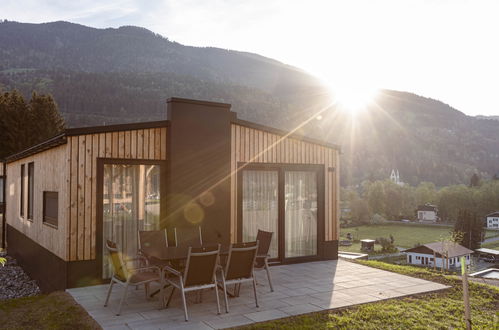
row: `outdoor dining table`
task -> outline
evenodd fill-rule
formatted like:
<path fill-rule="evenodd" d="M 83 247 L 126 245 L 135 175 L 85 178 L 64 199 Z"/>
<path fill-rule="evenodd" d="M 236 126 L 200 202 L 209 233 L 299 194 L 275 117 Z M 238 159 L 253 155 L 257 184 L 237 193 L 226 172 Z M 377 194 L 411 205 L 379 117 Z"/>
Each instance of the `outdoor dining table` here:
<path fill-rule="evenodd" d="M 158 249 L 158 247 L 144 248 L 141 251 L 143 255 L 147 258 L 154 264 L 159 264 L 157 265 L 165 264 L 172 261 L 177 261 L 186 260 L 188 256 L 189 246 L 172 246 L 170 247 L 163 247 Z M 220 255 L 224 256 L 228 255 L 230 246 L 229 244 L 221 244 Z M 216 246 L 216 244 L 210 244 L 206 245 L 202 245 L 205 247 L 208 246 Z M 197 248 L 202 247 L 199 245 L 192 245 L 193 248 Z"/>
<path fill-rule="evenodd" d="M 161 269 L 172 262 L 177 262 L 185 260 L 188 258 L 189 246 L 170 246 L 161 248 L 155 247 L 145 248 L 141 249 L 141 253 L 152 263 L 150 264 L 157 266 Z M 230 246 L 229 244 L 221 244 L 220 249 L 220 256 L 228 256 L 229 252 Z M 150 295 L 152 297 L 157 294 L 161 290 L 157 290 Z M 210 246 L 216 246 L 216 244 L 208 244 L 203 246 L 205 247 Z M 202 247 L 199 245 L 192 245 L 193 248 L 197 248 Z M 233 295 L 229 293 L 230 297 Z"/>

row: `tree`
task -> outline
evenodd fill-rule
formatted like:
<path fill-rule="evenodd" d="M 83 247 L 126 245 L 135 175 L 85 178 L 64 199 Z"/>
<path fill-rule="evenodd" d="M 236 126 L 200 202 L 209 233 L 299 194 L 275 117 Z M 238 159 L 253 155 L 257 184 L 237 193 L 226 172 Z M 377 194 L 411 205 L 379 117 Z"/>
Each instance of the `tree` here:
<path fill-rule="evenodd" d="M 475 173 L 471 176 L 470 181 L 470 187 L 478 187 L 480 184 L 480 177 Z"/>
<path fill-rule="evenodd" d="M 436 201 L 436 196 L 437 194 L 436 189 L 434 184 L 430 182 L 422 182 L 416 187 L 415 192 L 416 203 L 417 205 L 434 204 Z"/>
<path fill-rule="evenodd" d="M 482 222 L 476 215 L 476 213 L 473 213 L 468 210 L 464 209 L 465 210 L 460 210 L 454 227 L 454 234 L 462 233 L 462 239 L 461 244 L 466 247 L 473 250 L 480 248 L 483 237 L 483 226 Z"/>
<path fill-rule="evenodd" d="M 383 185 L 381 181 L 375 181 L 375 182 L 365 185 L 365 196 L 367 197 L 367 201 L 371 214 L 385 214 L 385 202 L 384 189 Z"/>
<path fill-rule="evenodd" d="M 5 92 L 0 95 L 0 159 L 20 151 L 36 144 L 44 141 L 62 132 L 64 128 L 64 121 L 59 112 L 56 104 L 50 95 L 40 95 L 34 92 L 28 105 L 20 93 L 15 90 L 11 92 Z"/>

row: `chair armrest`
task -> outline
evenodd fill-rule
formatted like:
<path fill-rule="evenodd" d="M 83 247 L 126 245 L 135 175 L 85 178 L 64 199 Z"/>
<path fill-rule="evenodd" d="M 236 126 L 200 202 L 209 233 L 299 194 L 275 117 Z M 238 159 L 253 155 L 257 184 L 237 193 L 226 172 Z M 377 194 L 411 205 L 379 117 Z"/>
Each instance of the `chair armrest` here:
<path fill-rule="evenodd" d="M 160 268 L 156 266 L 147 266 L 149 267 L 144 267 L 129 269 L 130 271 L 134 272 L 148 270 L 154 270 L 160 272 Z"/>
<path fill-rule="evenodd" d="M 144 260 L 146 258 L 142 257 L 138 257 L 134 258 L 124 259 L 124 262 L 127 263 L 131 262 L 136 261 Z"/>
<path fill-rule="evenodd" d="M 165 266 L 163 269 L 168 272 L 180 277 L 182 276 L 182 273 L 174 269 L 169 266 Z"/>
<path fill-rule="evenodd" d="M 268 255 L 256 255 L 256 258 L 268 258 L 271 256 L 267 254 Z"/>

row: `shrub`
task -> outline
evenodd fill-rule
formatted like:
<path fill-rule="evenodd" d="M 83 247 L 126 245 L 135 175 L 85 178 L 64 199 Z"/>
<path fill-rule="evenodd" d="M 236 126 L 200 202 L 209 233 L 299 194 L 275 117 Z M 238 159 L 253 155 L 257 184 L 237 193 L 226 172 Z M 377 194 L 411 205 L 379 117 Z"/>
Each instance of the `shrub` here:
<path fill-rule="evenodd" d="M 387 222 L 387 220 L 382 216 L 378 214 L 374 214 L 372 218 L 371 219 L 371 224 L 382 224 Z"/>
<path fill-rule="evenodd" d="M 387 252 L 392 253 L 398 251 L 394 244 L 394 241 L 393 236 L 389 235 L 391 236 L 389 240 L 389 238 L 381 237 L 377 238 L 376 241 L 382 248 L 381 252 Z"/>

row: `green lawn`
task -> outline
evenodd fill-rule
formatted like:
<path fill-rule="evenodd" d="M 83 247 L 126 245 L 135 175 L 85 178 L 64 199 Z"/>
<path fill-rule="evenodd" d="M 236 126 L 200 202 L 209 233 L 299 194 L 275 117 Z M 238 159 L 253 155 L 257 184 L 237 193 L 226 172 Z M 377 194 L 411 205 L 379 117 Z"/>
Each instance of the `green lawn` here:
<path fill-rule="evenodd" d="M 82 307 L 78 305 L 70 295 L 64 292 L 56 292 L 48 295 L 40 295 L 32 297 L 20 298 L 0 301 L 0 329 L 102 329 L 88 314 Z"/>
<path fill-rule="evenodd" d="M 395 239 L 394 244 L 399 247 L 410 248 L 419 243 L 422 244 L 438 241 L 443 238 L 448 237 L 452 227 L 448 227 L 414 224 L 385 224 L 381 225 L 367 225 L 340 229 L 340 235 L 341 239 L 346 239 L 346 235 L 349 231 L 353 235 L 354 240 L 367 239 L 375 239 L 379 237 L 386 237 L 388 238 L 391 233 Z M 355 243 L 349 247 L 340 246 L 340 251 L 359 252 L 360 250 L 360 243 Z M 499 231 L 486 231 L 486 237 L 499 236 Z"/>
<path fill-rule="evenodd" d="M 485 248 L 494 249 L 499 250 L 499 241 L 495 241 L 493 242 L 482 244 L 482 247 Z"/>
<path fill-rule="evenodd" d="M 438 282 L 451 286 L 451 289 L 435 293 L 415 295 L 403 298 L 393 299 L 334 310 L 309 314 L 261 323 L 241 328 L 246 329 L 323 329 L 327 328 L 342 329 L 461 329 L 465 328 L 463 316 L 462 283 L 456 276 L 446 275 L 428 269 L 410 266 L 393 265 L 377 261 L 359 261 L 359 263 L 378 268 Z M 484 284 L 470 283 L 470 292 L 472 312 L 473 329 L 499 329 L 499 288 Z"/>

